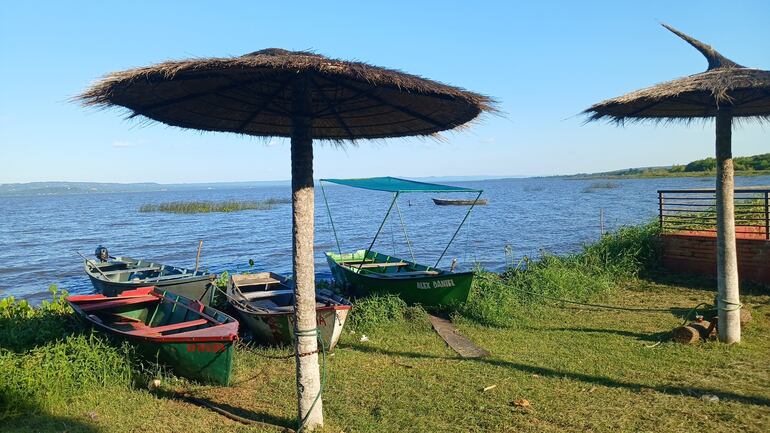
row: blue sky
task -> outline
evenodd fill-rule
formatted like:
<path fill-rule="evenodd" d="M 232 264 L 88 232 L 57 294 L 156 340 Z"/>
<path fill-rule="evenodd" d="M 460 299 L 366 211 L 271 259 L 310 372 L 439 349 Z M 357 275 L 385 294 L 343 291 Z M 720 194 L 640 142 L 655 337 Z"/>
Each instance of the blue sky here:
<path fill-rule="evenodd" d="M 395 68 L 493 96 L 501 102 L 502 117 L 488 116 L 468 130 L 446 134 L 446 142 L 410 139 L 365 142 L 342 149 L 323 143 L 316 144 L 315 177 L 506 175 L 550 175 L 686 162 L 714 154 L 712 123 L 673 126 L 584 124 L 579 112 L 596 102 L 663 81 L 705 70 L 707 64 L 699 53 L 658 25 L 663 21 L 710 44 L 734 61 L 755 68 L 770 69 L 770 1 L 683 1 L 531 2 L 399 1 L 375 2 L 263 2 L 241 1 L 198 2 L 188 1 L 76 2 L 6 2 L 0 14 L 0 183 L 38 181 L 193 182 L 289 179 L 289 141 L 249 139 L 229 134 L 201 133 L 123 119 L 118 111 L 86 109 L 67 101 L 105 73 L 167 60 L 191 57 L 239 55 L 264 48 L 311 49 L 325 55 Z M 733 133 L 734 155 L 770 152 L 767 126 L 748 123 Z"/>

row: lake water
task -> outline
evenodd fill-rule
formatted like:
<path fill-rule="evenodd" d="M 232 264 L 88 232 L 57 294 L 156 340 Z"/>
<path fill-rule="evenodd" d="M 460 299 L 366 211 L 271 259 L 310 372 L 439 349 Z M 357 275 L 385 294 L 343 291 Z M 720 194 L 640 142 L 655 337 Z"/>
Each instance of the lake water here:
<path fill-rule="evenodd" d="M 167 264 L 193 267 L 198 240 L 203 240 L 202 267 L 212 272 L 249 270 L 249 258 L 255 261 L 254 271 L 267 270 L 287 274 L 291 272 L 291 205 L 279 205 L 273 210 L 202 214 L 139 213 L 142 204 L 192 200 L 258 200 L 273 197 L 290 198 L 290 187 L 265 186 L 239 189 L 230 188 L 163 192 L 0 197 L 0 297 L 11 295 L 37 300 L 45 297 L 50 283 L 75 293 L 86 293 L 93 290 L 75 250 L 91 258 L 96 245 L 105 245 L 111 254 L 147 259 Z M 507 249 L 514 260 L 538 254 L 542 250 L 560 254 L 579 251 L 583 244 L 596 240 L 600 234 L 600 211 L 604 214 L 604 230 L 649 221 L 657 216 L 657 189 L 713 187 L 713 178 L 632 179 L 624 180 L 573 180 L 557 178 L 528 178 L 450 183 L 459 186 L 482 189 L 490 204 L 476 208 L 440 264 L 447 267 L 453 258 L 458 258 L 458 269 L 470 268 L 476 262 L 493 271 L 505 267 Z M 367 248 L 390 203 L 391 194 L 326 184 L 325 188 L 342 249 L 347 252 Z M 400 209 L 417 261 L 433 265 L 464 215 L 466 207 L 434 206 L 430 194 L 405 194 L 399 199 Z M 337 250 L 321 192 L 316 188 L 316 271 L 319 278 L 330 277 L 323 252 Z M 407 258 L 409 254 L 396 210 L 385 225 L 374 250 Z M 737 185 L 769 185 L 770 176 L 737 179 Z M 441 194 L 446 198 L 472 198 L 465 194 Z M 615 188 L 594 187 L 611 182 Z"/>

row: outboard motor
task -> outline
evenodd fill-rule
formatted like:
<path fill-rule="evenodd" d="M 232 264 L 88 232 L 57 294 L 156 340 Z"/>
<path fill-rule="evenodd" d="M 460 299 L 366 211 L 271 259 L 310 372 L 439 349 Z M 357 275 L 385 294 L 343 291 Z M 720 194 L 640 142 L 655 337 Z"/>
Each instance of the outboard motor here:
<path fill-rule="evenodd" d="M 96 258 L 101 262 L 106 262 L 108 261 L 110 257 L 107 249 L 101 245 L 96 248 L 95 253 Z"/>

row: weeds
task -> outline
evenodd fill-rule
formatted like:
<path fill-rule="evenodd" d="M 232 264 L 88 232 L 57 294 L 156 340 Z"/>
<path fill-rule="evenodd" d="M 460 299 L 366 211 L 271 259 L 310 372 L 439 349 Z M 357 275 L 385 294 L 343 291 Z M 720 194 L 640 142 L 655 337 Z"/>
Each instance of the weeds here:
<path fill-rule="evenodd" d="M 352 329 L 358 331 L 368 331 L 380 327 L 394 321 L 404 321 L 404 320 L 417 322 L 422 321 L 427 318 L 427 312 L 420 306 L 408 306 L 405 301 L 395 295 L 372 295 L 367 297 L 358 299 L 356 301 L 347 325 Z"/>
<path fill-rule="evenodd" d="M 651 223 L 644 226 L 623 228 L 613 233 L 603 236 L 599 242 L 585 246 L 581 253 L 561 257 L 545 253 L 537 260 L 525 259 L 522 263 L 510 267 L 501 275 L 478 270 L 468 301 L 459 308 L 460 314 L 481 324 L 499 327 L 510 326 L 522 316 L 523 307 L 530 309 L 544 301 L 542 296 L 575 300 L 586 300 L 607 295 L 616 290 L 622 282 L 650 273 L 657 269 L 660 257 L 658 235 L 659 229 L 657 224 Z"/>
<path fill-rule="evenodd" d="M 77 327 L 70 315 L 72 311 L 65 299 L 67 295 L 67 291 L 60 291 L 53 284 L 49 289 L 52 296 L 52 301 L 44 301 L 36 308 L 32 306 L 25 300 L 17 300 L 11 297 L 0 300 L 0 350 L 23 351 L 64 337 L 71 334 Z"/>
<path fill-rule="evenodd" d="M 112 347 L 103 337 L 84 332 L 71 317 L 72 310 L 66 302 L 67 291 L 57 291 L 56 286 L 50 286 L 52 300 L 43 302 L 36 308 L 23 300 L 18 301 L 11 297 L 0 300 L 0 420 L 27 412 L 32 408 L 36 410 L 49 410 L 65 403 L 66 399 L 84 389 L 114 385 L 130 385 L 135 357 L 129 346 Z"/>

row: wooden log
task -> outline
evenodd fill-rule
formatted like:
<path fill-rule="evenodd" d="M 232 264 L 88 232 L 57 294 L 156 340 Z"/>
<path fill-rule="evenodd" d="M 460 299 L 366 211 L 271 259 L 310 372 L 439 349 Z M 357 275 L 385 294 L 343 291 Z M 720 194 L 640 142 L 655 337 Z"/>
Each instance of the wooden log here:
<path fill-rule="evenodd" d="M 744 306 L 744 307 L 741 308 L 740 317 L 740 322 L 742 326 L 748 323 L 752 320 L 752 316 L 750 310 Z"/>
<path fill-rule="evenodd" d="M 709 338 L 710 334 L 713 333 L 713 329 L 708 321 L 701 321 L 697 322 L 693 322 L 687 325 L 675 328 L 672 332 L 671 339 L 676 342 L 684 344 L 694 344 Z"/>

